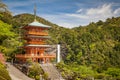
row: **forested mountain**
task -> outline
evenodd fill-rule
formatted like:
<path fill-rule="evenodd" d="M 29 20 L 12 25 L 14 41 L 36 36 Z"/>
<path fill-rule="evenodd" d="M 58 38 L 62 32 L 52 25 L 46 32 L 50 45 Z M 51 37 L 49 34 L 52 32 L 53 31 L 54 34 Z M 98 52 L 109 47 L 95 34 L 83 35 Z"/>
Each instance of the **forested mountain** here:
<path fill-rule="evenodd" d="M 83 65 L 89 67 L 91 67 L 91 70 L 95 71 L 97 73 L 105 73 L 103 72 L 110 68 L 119 68 L 120 66 L 120 17 L 112 18 L 108 18 L 105 22 L 101 21 L 99 21 L 95 23 L 93 22 L 86 26 L 82 26 L 76 27 L 72 29 L 61 27 L 43 19 L 44 18 L 37 17 L 37 20 L 42 23 L 47 25 L 51 26 L 51 29 L 49 31 L 51 38 L 48 42 L 50 43 L 48 44 L 61 44 L 62 50 L 62 57 L 65 64 L 65 65 L 69 65 L 70 69 L 71 70 L 75 72 L 77 70 L 71 69 L 73 68 L 78 69 L 76 68 L 77 66 L 79 70 L 79 66 Z M 13 22 L 18 23 L 15 25 L 19 25 L 18 27 L 29 23 L 33 21 L 34 20 L 34 16 L 29 14 L 22 14 L 13 17 Z M 90 72 L 89 74 L 92 74 L 93 72 L 92 73 Z M 72 67 L 71 65 L 72 63 Z M 16 21 L 18 22 L 15 22 Z M 81 70 L 81 67 L 80 68 Z"/>
<path fill-rule="evenodd" d="M 120 17 L 118 17 L 108 18 L 105 22 L 101 21 L 99 21 L 95 23 L 93 22 L 86 26 L 82 26 L 76 27 L 72 29 L 65 28 L 52 23 L 38 16 L 37 17 L 37 21 L 38 21 L 44 24 L 51 26 L 50 30 L 49 31 L 51 38 L 48 42 L 50 44 L 60 44 L 61 46 L 61 53 L 63 60 L 62 62 L 57 65 L 65 79 L 70 80 L 79 80 L 84 78 L 84 79 L 89 77 L 92 76 L 99 78 L 103 78 L 109 75 L 110 78 L 106 80 L 113 80 L 111 77 L 120 79 Z M 27 14 L 21 14 L 14 16 L 7 12 L 0 12 L 0 51 L 4 53 L 5 53 L 6 56 L 9 56 L 9 58 L 14 58 L 14 56 L 17 52 L 18 53 L 17 47 L 23 44 L 20 42 L 19 41 L 19 27 L 23 26 L 34 21 L 34 15 L 26 13 Z"/>

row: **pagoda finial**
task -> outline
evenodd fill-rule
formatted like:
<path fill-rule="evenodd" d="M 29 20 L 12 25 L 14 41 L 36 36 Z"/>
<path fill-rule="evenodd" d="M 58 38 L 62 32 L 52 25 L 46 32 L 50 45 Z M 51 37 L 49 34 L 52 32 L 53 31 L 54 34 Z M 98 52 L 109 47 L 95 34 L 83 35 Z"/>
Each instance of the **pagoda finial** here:
<path fill-rule="evenodd" d="M 36 21 L 36 2 L 34 5 L 34 21 Z"/>

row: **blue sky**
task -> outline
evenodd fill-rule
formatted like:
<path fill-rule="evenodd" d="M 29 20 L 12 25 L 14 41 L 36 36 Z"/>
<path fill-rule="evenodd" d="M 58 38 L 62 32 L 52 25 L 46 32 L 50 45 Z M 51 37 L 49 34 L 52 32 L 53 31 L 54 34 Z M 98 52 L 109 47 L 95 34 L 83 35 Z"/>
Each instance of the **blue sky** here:
<path fill-rule="evenodd" d="M 117 17 L 120 16 L 120 0 L 1 0 L 6 4 L 7 4 L 11 12 L 12 10 L 13 15 L 15 15 L 23 13 L 28 13 L 33 14 L 34 4 L 35 2 L 37 6 L 37 15 L 44 18 L 49 21 L 56 24 L 69 28 L 71 28 L 82 25 L 86 25 L 90 23 L 91 22 L 96 22 L 100 20 L 106 21 L 105 20 L 105 19 L 113 17 Z"/>

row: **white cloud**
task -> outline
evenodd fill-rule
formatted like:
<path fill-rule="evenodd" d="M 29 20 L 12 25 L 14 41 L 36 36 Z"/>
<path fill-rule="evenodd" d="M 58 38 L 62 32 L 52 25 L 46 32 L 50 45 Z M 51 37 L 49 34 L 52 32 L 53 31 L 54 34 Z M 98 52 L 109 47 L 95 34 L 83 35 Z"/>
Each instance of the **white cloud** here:
<path fill-rule="evenodd" d="M 70 13 L 63 15 L 70 18 L 71 18 L 73 22 L 71 23 L 69 24 L 71 24 L 77 21 L 78 23 L 75 25 L 77 26 L 79 22 L 79 25 L 85 25 L 86 23 L 86 25 L 90 23 L 91 22 L 96 22 L 100 20 L 103 20 L 104 21 L 108 18 L 119 16 L 120 16 L 120 8 L 118 8 L 114 10 L 112 9 L 113 5 L 112 3 L 110 4 L 105 4 L 101 6 L 99 6 L 95 8 L 84 9 L 84 12 L 83 9 L 80 9 L 76 11 L 81 13 L 76 13 L 68 14 Z M 84 23 L 85 24 L 82 23 L 83 21 Z M 73 27 L 75 26 L 70 26 Z"/>
<path fill-rule="evenodd" d="M 120 15 L 120 8 L 119 8 L 115 10 L 114 13 L 116 15 Z"/>
<path fill-rule="evenodd" d="M 81 8 L 77 10 L 73 13 L 65 13 L 53 14 L 55 13 L 49 14 L 41 14 L 40 12 L 40 15 L 38 14 L 40 16 L 48 20 L 49 21 L 64 27 L 70 28 L 82 25 L 86 25 L 90 23 L 91 22 L 97 22 L 99 20 L 103 20 L 103 21 L 108 18 L 115 16 L 116 18 L 116 16 L 120 16 L 120 8 L 114 9 L 113 11 L 112 7 L 115 6 L 111 3 L 112 4 L 104 4 L 100 6 L 93 8 L 89 8 L 85 9 Z M 15 12 L 21 13 L 26 11 L 23 10 L 19 10 Z M 23 6 L 27 4 L 18 4 L 14 6 L 14 7 L 18 5 Z"/>
<path fill-rule="evenodd" d="M 83 9 L 80 9 L 75 12 L 78 13 L 79 13 L 83 11 Z"/>
<path fill-rule="evenodd" d="M 78 27 L 79 25 L 79 23 L 75 21 L 74 20 L 73 22 L 74 18 L 66 16 L 65 14 L 41 14 L 38 16 L 40 16 L 48 20 L 53 23 L 57 24 L 57 25 L 69 28 L 73 28 L 72 27 L 77 25 Z"/>
<path fill-rule="evenodd" d="M 88 19 L 88 16 L 81 14 L 64 14 L 67 16 L 73 17 L 77 18 Z"/>
<path fill-rule="evenodd" d="M 105 19 L 110 18 L 114 16 L 115 16 L 115 17 L 120 15 L 120 8 L 118 8 L 114 10 L 112 8 L 113 4 L 104 4 L 104 5 L 96 7 L 97 8 L 82 9 L 77 10 L 75 13 L 70 13 L 72 14 L 68 13 L 56 14 L 57 15 L 52 14 L 54 15 L 47 14 L 43 14 L 42 17 L 43 17 L 54 23 L 58 24 L 58 25 L 70 28 L 75 27 L 81 25 L 86 25 L 90 23 L 91 22 L 96 22 L 100 20 L 106 21 L 105 20 Z"/>
<path fill-rule="evenodd" d="M 107 14 L 111 15 L 112 12 L 111 8 L 111 4 L 105 4 L 101 6 L 96 8 L 91 8 L 86 11 L 86 14 L 89 15 L 106 15 Z"/>
<path fill-rule="evenodd" d="M 89 24 L 90 22 L 97 22 L 98 20 L 103 20 L 104 21 L 105 19 L 115 16 L 116 17 L 116 16 L 120 16 L 120 9 L 119 6 L 120 6 L 120 3 L 110 3 L 110 4 L 103 4 L 103 2 L 100 1 L 98 1 L 98 3 L 97 4 L 99 4 L 97 7 L 95 7 L 96 5 L 94 5 L 94 6 L 93 5 L 90 5 L 88 3 L 92 3 L 93 4 L 97 3 L 93 1 L 93 2 L 88 2 L 85 4 L 84 3 L 79 3 L 79 2 L 72 3 L 72 5 L 69 6 L 69 5 L 64 6 L 64 5 L 59 7 L 57 6 L 57 7 L 53 7 L 54 8 L 53 11 L 52 10 L 49 10 L 49 8 L 41 8 L 41 7 L 45 7 L 42 4 L 44 4 L 44 3 L 51 3 L 51 5 L 52 5 L 53 2 L 55 4 L 54 2 L 56 2 L 56 0 L 43 0 L 42 2 L 41 0 L 31 0 L 30 1 L 28 0 L 27 2 L 26 0 L 14 0 L 13 1 L 11 0 L 10 2 L 9 0 L 3 0 L 3 2 L 6 2 L 11 11 L 14 12 L 14 15 L 16 15 L 16 14 L 20 14 L 20 13 L 33 13 L 33 7 L 35 2 L 39 2 L 37 4 L 40 4 L 38 5 L 39 7 L 38 8 L 39 9 L 39 7 L 40 7 L 40 10 L 41 12 L 39 12 L 40 13 L 40 15 L 38 14 L 38 11 L 37 11 L 37 15 L 38 15 L 46 19 L 47 20 L 56 24 L 60 25 L 60 26 L 64 26 L 65 27 L 71 28 L 76 26 L 79 26 L 79 25 L 86 25 Z M 66 11 L 64 11 L 62 10 L 62 13 L 57 14 L 59 12 L 59 9 L 58 8 L 60 8 L 66 10 Z M 43 14 L 41 13 L 43 11 L 43 12 L 46 12 L 44 11 L 46 9 L 46 10 L 49 10 L 48 13 L 45 13 Z M 70 12 L 74 11 L 73 13 L 64 13 L 64 12 L 67 12 L 67 10 Z M 78 10 L 75 11 L 74 12 L 75 8 L 77 7 L 77 8 L 80 7 Z M 85 8 L 87 4 L 87 7 L 90 6 L 90 8 Z M 74 9 L 74 10 L 69 11 L 69 9 Z M 103 4 L 103 5 L 100 6 L 100 4 Z M 113 6 L 115 7 L 113 10 Z M 30 9 L 30 10 L 26 10 L 26 9 Z M 41 7 L 39 5 L 42 5 Z M 25 7 L 25 9 L 23 9 Z M 51 11 L 50 13 L 49 11 Z M 73 6 L 75 6 L 73 7 Z M 21 7 L 23 7 L 21 8 Z M 100 3 L 99 2 L 100 2 Z M 32 6 L 33 5 L 33 6 Z M 51 7 L 51 6 L 50 6 Z M 93 6 L 93 7 L 92 6 Z M 91 7 L 92 7 L 92 8 Z M 116 7 L 117 7 L 117 8 Z M 116 8 L 116 9 L 115 8 Z"/>
<path fill-rule="evenodd" d="M 78 18 L 85 20 L 87 20 L 91 22 L 92 21 L 104 20 L 109 17 L 115 16 L 113 11 L 112 10 L 112 4 L 105 4 L 96 8 L 94 8 L 86 9 L 84 13 L 78 14 L 74 13 L 76 14 L 67 14 L 67 16 L 70 16 Z M 117 9 L 116 13 L 118 11 Z"/>

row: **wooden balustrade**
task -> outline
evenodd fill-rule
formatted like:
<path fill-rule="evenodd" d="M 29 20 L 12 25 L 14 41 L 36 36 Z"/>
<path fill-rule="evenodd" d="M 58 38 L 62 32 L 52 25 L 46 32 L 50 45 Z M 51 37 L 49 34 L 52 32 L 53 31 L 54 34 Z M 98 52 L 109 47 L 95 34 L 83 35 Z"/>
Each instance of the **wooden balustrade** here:
<path fill-rule="evenodd" d="M 53 54 L 45 54 L 41 55 L 33 54 L 34 55 L 30 54 L 19 54 L 15 55 L 15 57 L 22 58 L 48 58 L 46 57 L 51 58 L 56 57 L 56 55 L 52 53 Z"/>
<path fill-rule="evenodd" d="M 28 34 L 39 35 L 48 36 L 48 32 L 34 32 L 30 31 L 26 33 Z"/>
<path fill-rule="evenodd" d="M 37 45 L 42 44 L 43 45 L 47 43 L 43 42 L 39 42 L 35 41 L 37 42 L 27 42 L 27 44 L 39 44 Z"/>

